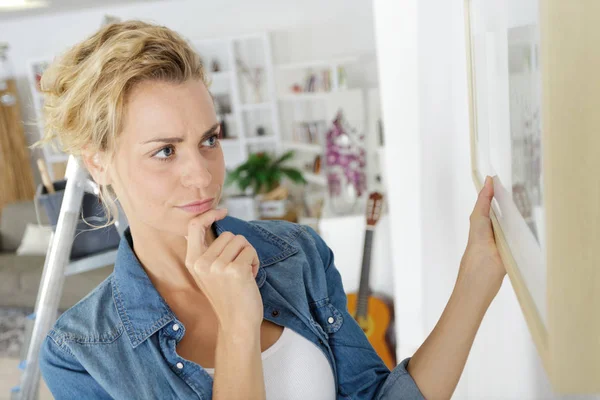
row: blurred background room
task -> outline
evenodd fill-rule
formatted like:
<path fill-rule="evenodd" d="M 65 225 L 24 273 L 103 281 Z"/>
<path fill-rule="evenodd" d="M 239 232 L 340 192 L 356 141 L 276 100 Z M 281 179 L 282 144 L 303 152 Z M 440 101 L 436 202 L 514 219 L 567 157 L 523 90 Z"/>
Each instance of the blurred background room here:
<path fill-rule="evenodd" d="M 314 227 L 332 249 L 347 293 L 360 297 L 376 292 L 395 315 L 384 343 L 399 361 L 413 354 L 436 323 L 450 295 L 467 240 L 470 213 L 477 194 L 471 181 L 464 8 L 462 0 L 118 0 L 0 0 L 0 399 L 19 398 L 20 384 L 45 257 L 57 220 L 64 190 L 67 156 L 51 146 L 31 149 L 43 130 L 40 76 L 58 54 L 110 22 L 137 19 L 163 24 L 185 36 L 199 53 L 207 70 L 222 131 L 221 142 L 228 172 L 223 204 L 233 216 L 244 219 L 282 219 Z M 506 282 L 483 322 L 454 399 L 535 400 L 560 398 L 552 392 L 512 288 Z M 119 226 L 81 233 L 74 242 L 58 313 L 75 304 L 111 273 L 119 238 Z M 95 195 L 85 194 L 81 213 L 89 220 L 103 221 Z M 381 214 L 367 207 L 373 192 L 382 193 Z M 373 243 L 365 243 L 367 224 L 375 229 Z M 40 399 L 52 398 L 42 381 Z M 371 256 L 363 259 L 364 247 L 372 247 Z"/>

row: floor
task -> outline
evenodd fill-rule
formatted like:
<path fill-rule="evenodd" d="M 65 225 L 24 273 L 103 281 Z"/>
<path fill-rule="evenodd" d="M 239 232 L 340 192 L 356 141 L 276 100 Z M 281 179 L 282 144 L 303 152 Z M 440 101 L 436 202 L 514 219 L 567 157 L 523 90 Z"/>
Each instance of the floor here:
<path fill-rule="evenodd" d="M 18 386 L 20 382 L 21 372 L 18 368 L 19 360 L 11 358 L 0 358 L 0 400 L 11 400 L 11 390 L 14 386 Z M 40 382 L 40 394 L 38 400 L 49 400 L 53 399 L 52 395 L 43 381 Z"/>

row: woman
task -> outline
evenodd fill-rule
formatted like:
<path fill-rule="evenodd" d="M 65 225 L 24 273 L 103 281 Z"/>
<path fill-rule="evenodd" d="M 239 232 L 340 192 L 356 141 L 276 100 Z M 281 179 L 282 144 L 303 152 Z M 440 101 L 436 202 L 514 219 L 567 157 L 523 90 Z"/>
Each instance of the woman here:
<path fill-rule="evenodd" d="M 71 49 L 44 74 L 42 85 L 46 95 L 47 141 L 58 138 L 66 151 L 81 158 L 96 182 L 102 187 L 103 201 L 111 209 L 117 197 L 130 225 L 121 243 L 114 273 L 88 296 L 61 316 L 45 341 L 40 364 L 46 382 L 57 399 L 165 399 L 192 398 L 211 399 L 449 399 L 459 379 L 476 332 L 486 310 L 499 289 L 505 273 L 495 245 L 489 214 L 493 189 L 488 179 L 471 217 L 471 233 L 454 292 L 438 325 L 416 354 L 389 372 L 346 309 L 346 296 L 330 250 L 313 229 L 285 222 L 245 222 L 229 217 L 218 208 L 225 172 L 223 154 L 219 144 L 219 126 L 199 58 L 180 36 L 166 28 L 134 21 L 110 25 Z"/>

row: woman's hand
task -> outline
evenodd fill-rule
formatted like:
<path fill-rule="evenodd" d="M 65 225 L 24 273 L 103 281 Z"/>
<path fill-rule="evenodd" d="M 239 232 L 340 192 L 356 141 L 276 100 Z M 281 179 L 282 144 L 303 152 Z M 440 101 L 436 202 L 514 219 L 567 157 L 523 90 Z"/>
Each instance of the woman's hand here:
<path fill-rule="evenodd" d="M 450 399 L 462 373 L 477 331 L 488 308 L 500 288 L 506 272 L 496 245 L 490 214 L 491 203 L 494 193 L 491 178 L 487 178 L 477 200 L 470 218 L 470 230 L 468 244 L 462 259 L 456 284 L 446 307 L 435 328 L 410 361 L 408 367 L 408 371 L 415 381 L 424 397 L 429 400 Z"/>
<path fill-rule="evenodd" d="M 210 246 L 206 246 L 206 234 L 214 222 L 227 216 L 226 210 L 211 210 L 190 221 L 188 226 L 186 266 L 209 301 L 217 317 L 220 331 L 231 332 L 253 330 L 259 330 L 263 317 L 263 304 L 255 279 L 259 265 L 258 257 L 255 249 L 243 236 L 224 231 Z"/>
<path fill-rule="evenodd" d="M 499 290 L 506 272 L 505 268 L 496 245 L 490 213 L 491 204 L 494 194 L 493 180 L 488 176 L 478 197 L 473 211 L 470 217 L 470 229 L 468 243 L 460 265 L 458 280 L 466 282 L 482 290 L 493 298 Z"/>

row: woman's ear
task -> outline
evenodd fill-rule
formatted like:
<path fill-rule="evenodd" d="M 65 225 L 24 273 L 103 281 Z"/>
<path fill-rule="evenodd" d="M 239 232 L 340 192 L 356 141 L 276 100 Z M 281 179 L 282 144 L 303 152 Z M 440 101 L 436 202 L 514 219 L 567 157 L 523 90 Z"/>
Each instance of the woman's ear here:
<path fill-rule="evenodd" d="M 94 180 L 98 185 L 106 186 L 111 184 L 110 176 L 108 173 L 108 169 L 107 158 L 105 154 L 101 152 L 85 152 L 82 157 L 84 164 Z"/>

